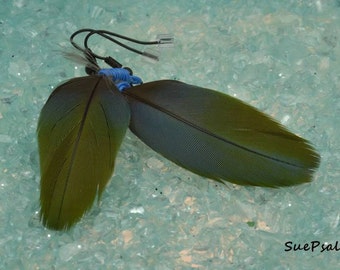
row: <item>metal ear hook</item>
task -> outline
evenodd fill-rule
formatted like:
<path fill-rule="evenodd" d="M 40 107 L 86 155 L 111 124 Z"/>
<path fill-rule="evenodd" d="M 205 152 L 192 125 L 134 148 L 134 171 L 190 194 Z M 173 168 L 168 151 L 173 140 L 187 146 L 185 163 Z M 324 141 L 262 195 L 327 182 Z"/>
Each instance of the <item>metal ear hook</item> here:
<path fill-rule="evenodd" d="M 77 49 L 83 52 L 86 58 L 91 64 L 91 65 L 86 66 L 85 70 L 88 75 L 103 75 L 111 78 L 118 90 L 122 91 L 134 85 L 143 83 L 139 77 L 135 76 L 130 68 L 124 66 L 111 56 L 102 56 L 95 53 L 89 48 L 89 39 L 94 35 L 98 35 L 126 49 L 157 61 L 159 60 L 157 56 L 152 53 L 138 50 L 119 41 L 117 39 L 125 40 L 129 42 L 148 46 L 149 45 L 156 45 L 166 47 L 172 46 L 174 38 L 169 35 L 159 35 L 157 41 L 142 41 L 134 39 L 112 32 L 104 30 L 98 30 L 87 28 L 81 29 L 73 33 L 70 37 L 71 44 Z M 76 36 L 84 32 L 88 32 L 83 41 L 83 47 L 79 46 L 74 40 Z M 103 60 L 113 68 L 105 69 L 101 69 L 97 63 L 97 59 Z"/>
<path fill-rule="evenodd" d="M 104 30 L 98 30 L 86 28 L 85 29 L 81 29 L 73 33 L 70 38 L 70 41 L 73 46 L 87 55 L 89 54 L 95 59 L 100 59 L 105 61 L 109 65 L 115 68 L 119 68 L 123 66 L 116 60 L 110 56 L 102 56 L 95 53 L 90 49 L 88 44 L 91 36 L 95 35 L 99 35 L 112 42 L 122 47 L 135 53 L 139 54 L 157 61 L 159 60 L 158 56 L 148 52 L 138 50 L 123 43 L 117 40 L 117 38 L 130 42 L 143 45 L 157 45 L 163 47 L 169 47 L 173 45 L 174 39 L 172 35 L 158 35 L 158 39 L 154 41 L 142 41 L 125 36 L 110 31 Z M 83 48 L 73 41 L 73 40 L 79 33 L 89 32 L 84 39 L 84 46 Z"/>

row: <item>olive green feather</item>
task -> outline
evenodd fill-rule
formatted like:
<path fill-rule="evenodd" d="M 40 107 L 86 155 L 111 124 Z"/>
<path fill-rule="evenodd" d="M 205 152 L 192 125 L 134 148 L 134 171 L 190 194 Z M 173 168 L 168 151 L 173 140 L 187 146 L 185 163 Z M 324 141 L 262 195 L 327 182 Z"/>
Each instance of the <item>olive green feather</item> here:
<path fill-rule="evenodd" d="M 130 129 L 144 142 L 156 151 L 179 165 L 200 175 L 220 181 L 228 181 L 242 185 L 252 185 L 272 187 L 295 185 L 310 181 L 313 173 L 319 163 L 319 156 L 308 141 L 293 134 L 278 123 L 263 113 L 237 99 L 215 91 L 170 80 L 149 82 L 140 86 L 129 88 L 124 93 L 127 97 L 130 105 L 131 113 Z"/>
<path fill-rule="evenodd" d="M 41 191 L 40 195 L 41 207 L 41 217 L 43 224 L 49 228 L 58 230 L 67 229 L 80 219 L 85 212 L 91 207 L 97 194 L 99 198 L 112 174 L 116 155 L 126 131 L 130 117 L 129 107 L 125 99 L 107 78 L 99 76 L 87 76 L 69 80 L 56 88 L 48 99 L 41 112 L 37 129 L 40 159 L 41 181 Z"/>

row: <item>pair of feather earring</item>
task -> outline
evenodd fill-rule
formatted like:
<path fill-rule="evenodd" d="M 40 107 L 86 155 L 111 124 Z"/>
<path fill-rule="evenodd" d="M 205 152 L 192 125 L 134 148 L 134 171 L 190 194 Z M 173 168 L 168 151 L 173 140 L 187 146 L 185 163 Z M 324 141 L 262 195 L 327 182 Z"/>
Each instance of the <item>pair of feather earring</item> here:
<path fill-rule="evenodd" d="M 42 224 L 51 229 L 60 230 L 70 229 L 92 205 L 96 197 L 100 197 L 113 172 L 116 156 L 128 127 L 146 144 L 173 162 L 199 175 L 222 182 L 227 181 L 237 184 L 270 187 L 289 186 L 311 181 L 312 175 L 319 163 L 319 156 L 308 141 L 293 134 L 268 116 L 241 101 L 227 95 L 211 90 L 173 80 L 163 80 L 141 84 L 141 80 L 111 57 L 102 57 L 93 53 L 88 47 L 88 40 L 93 35 L 99 35 L 128 49 L 152 58 L 158 57 L 134 49 L 114 39 L 119 38 L 146 45 L 173 42 L 167 37 L 154 42 L 141 42 L 105 30 L 82 29 L 71 35 L 71 43 L 85 54 L 88 63 L 86 69 L 89 76 L 74 78 L 58 86 L 49 97 L 40 114 L 37 131 L 39 148 L 41 177 L 41 191 L 40 195 Z M 84 32 L 89 32 L 84 40 L 84 49 L 72 41 L 75 36 Z M 97 64 L 96 59 L 103 59 L 115 69 L 101 70 Z"/>

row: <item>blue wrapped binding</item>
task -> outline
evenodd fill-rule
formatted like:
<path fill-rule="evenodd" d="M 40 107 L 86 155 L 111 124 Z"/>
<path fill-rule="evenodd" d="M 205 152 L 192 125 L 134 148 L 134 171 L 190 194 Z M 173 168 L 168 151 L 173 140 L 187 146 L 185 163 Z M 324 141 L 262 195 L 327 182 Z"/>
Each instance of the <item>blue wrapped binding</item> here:
<path fill-rule="evenodd" d="M 138 84 L 142 84 L 143 83 L 141 79 L 137 76 L 131 75 L 129 71 L 127 69 L 121 68 L 106 68 L 108 69 L 103 69 L 99 70 L 98 74 L 100 75 L 104 75 L 112 78 L 113 83 L 115 84 L 119 91 L 123 91 L 128 88 L 132 85 Z"/>

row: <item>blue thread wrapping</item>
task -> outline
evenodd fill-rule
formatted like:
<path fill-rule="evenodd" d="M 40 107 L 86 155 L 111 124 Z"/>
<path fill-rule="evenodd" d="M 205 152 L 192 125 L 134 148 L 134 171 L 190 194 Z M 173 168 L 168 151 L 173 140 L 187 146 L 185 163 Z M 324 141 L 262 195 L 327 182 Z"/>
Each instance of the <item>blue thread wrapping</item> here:
<path fill-rule="evenodd" d="M 127 69 L 121 68 L 109 68 L 107 69 L 102 69 L 97 73 L 100 75 L 104 75 L 112 78 L 113 83 L 115 84 L 119 91 L 121 91 L 121 92 L 135 84 L 142 84 L 142 80 L 138 76 L 130 75 L 129 71 Z"/>

